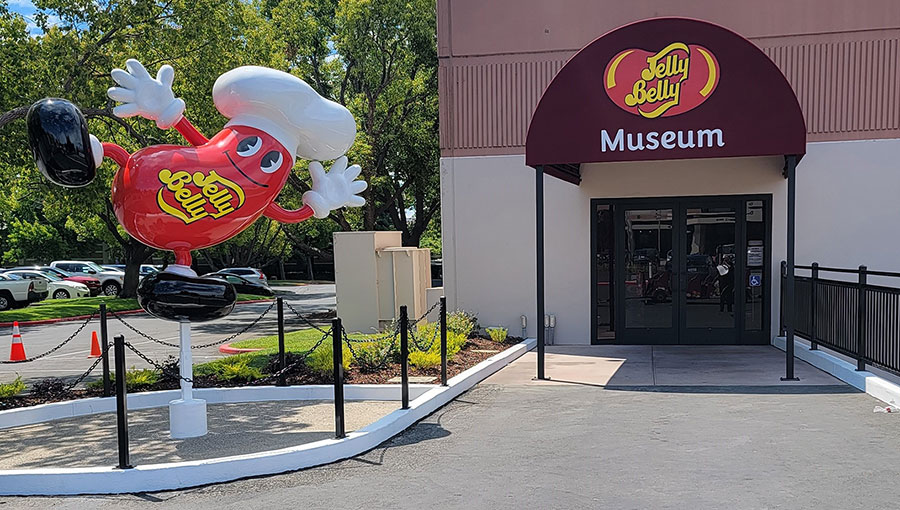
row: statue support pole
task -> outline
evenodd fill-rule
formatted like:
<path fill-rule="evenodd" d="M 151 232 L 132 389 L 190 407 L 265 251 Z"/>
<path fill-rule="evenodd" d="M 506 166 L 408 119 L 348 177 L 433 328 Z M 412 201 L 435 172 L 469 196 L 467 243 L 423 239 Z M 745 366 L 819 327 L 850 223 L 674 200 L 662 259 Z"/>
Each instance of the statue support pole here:
<path fill-rule="evenodd" d="M 207 418 L 206 401 L 201 399 L 194 399 L 192 395 L 192 360 L 190 330 L 191 321 L 180 321 L 180 359 L 179 363 L 180 373 L 181 399 L 174 400 L 169 403 L 170 421 L 170 436 L 175 439 L 189 438 L 202 436 L 207 434 Z"/>

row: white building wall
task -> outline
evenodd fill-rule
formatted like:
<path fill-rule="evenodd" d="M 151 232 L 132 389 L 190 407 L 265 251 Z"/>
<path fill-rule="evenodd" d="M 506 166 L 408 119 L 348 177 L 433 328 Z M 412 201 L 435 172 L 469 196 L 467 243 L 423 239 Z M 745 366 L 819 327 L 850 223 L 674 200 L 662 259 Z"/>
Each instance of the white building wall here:
<path fill-rule="evenodd" d="M 863 263 L 873 270 L 900 271 L 900 171 L 900 139 L 813 143 L 808 145 L 808 152 L 798 166 L 797 221 L 797 263 L 805 266 L 816 261 L 825 266 L 855 268 Z M 900 286 L 900 282 L 893 278 L 889 285 Z M 833 277 L 837 275 L 823 273 L 822 277 Z"/>
<path fill-rule="evenodd" d="M 609 198 L 739 194 L 772 194 L 773 206 L 772 282 L 778 281 L 780 262 L 785 256 L 786 183 L 781 174 L 783 157 L 767 157 L 594 164 L 582 166 L 582 184 L 577 186 L 545 176 L 546 311 L 557 316 L 556 343 L 581 344 L 590 343 L 590 198 Z M 520 315 L 528 315 L 528 335 L 535 335 L 534 170 L 524 165 L 524 156 L 499 156 L 442 158 L 441 167 L 444 282 L 449 307 L 475 311 L 483 326 L 502 324 L 518 335 Z M 797 264 L 815 261 L 852 268 L 864 262 L 874 269 L 900 270 L 900 256 L 892 246 L 900 213 L 900 166 L 895 161 L 900 154 L 900 140 L 814 143 L 798 167 L 797 236 Z M 779 301 L 777 282 L 772 292 L 772 334 L 777 333 Z"/>

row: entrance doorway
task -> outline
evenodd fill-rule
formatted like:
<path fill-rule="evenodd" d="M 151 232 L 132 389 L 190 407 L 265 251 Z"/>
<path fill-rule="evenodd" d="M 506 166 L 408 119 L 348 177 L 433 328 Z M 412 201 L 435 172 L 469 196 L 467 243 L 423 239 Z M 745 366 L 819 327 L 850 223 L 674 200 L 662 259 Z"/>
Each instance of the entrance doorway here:
<path fill-rule="evenodd" d="M 592 290 L 594 343 L 643 344 L 768 344 L 770 281 L 770 196 L 727 196 L 723 197 L 674 197 L 642 199 L 593 200 L 592 250 L 594 255 Z"/>

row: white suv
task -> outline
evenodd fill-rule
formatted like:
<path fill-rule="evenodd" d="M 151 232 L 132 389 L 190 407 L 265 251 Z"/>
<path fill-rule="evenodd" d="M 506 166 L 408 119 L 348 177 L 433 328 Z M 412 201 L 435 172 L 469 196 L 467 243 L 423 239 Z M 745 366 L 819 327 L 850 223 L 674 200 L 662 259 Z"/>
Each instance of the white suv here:
<path fill-rule="evenodd" d="M 261 283 L 267 285 L 267 279 L 262 270 L 256 268 L 244 267 L 240 267 L 236 268 L 226 268 L 216 272 L 221 273 L 227 273 L 240 276 L 252 280 L 257 280 Z"/>
<path fill-rule="evenodd" d="M 124 280 L 124 272 L 118 271 L 111 271 L 104 269 L 94 262 L 84 261 L 54 261 L 49 265 L 72 273 L 79 274 L 91 275 L 97 278 L 101 281 L 101 288 L 104 295 L 111 296 L 117 296 L 122 288 Z"/>

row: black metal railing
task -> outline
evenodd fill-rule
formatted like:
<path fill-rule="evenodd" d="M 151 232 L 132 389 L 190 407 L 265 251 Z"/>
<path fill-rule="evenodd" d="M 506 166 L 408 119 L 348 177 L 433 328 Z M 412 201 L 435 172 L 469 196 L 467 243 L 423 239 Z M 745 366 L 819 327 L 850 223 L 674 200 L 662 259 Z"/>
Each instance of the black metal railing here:
<path fill-rule="evenodd" d="M 808 266 L 796 266 L 797 271 L 804 274 L 795 274 L 795 304 L 794 325 L 796 334 L 809 340 L 811 349 L 817 349 L 819 345 L 857 360 L 857 370 L 862 371 L 867 364 L 900 375 L 900 287 L 870 283 L 870 277 L 900 278 L 900 273 L 870 270 L 864 265 L 856 269 L 824 267 L 814 263 Z M 820 277 L 823 272 L 856 276 L 841 280 Z M 787 277 L 782 262 L 782 288 Z"/>

